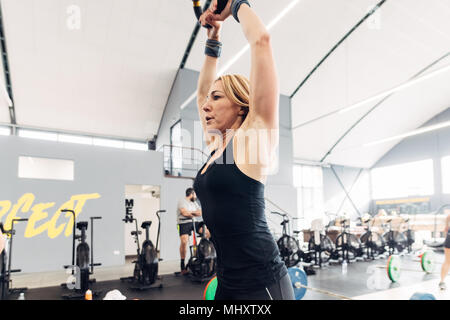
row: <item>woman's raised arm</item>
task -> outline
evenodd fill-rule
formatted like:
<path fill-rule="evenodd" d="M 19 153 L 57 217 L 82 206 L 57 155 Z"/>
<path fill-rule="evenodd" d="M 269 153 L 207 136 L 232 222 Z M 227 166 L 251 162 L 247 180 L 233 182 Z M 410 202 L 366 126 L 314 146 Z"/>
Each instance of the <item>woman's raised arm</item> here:
<path fill-rule="evenodd" d="M 227 18 L 231 13 L 240 22 L 243 32 L 249 43 L 251 51 L 250 95 L 249 121 L 262 120 L 268 128 L 274 129 L 278 128 L 278 115 L 279 91 L 278 78 L 275 65 L 269 33 L 261 20 L 246 2 L 241 0 L 230 0 L 224 11 L 219 15 L 213 16 L 218 20 L 222 20 Z M 216 0 L 213 4 L 216 5 Z"/>
<path fill-rule="evenodd" d="M 278 128 L 278 115 L 279 93 L 278 80 L 269 33 L 260 19 L 248 5 L 242 4 L 238 12 L 238 17 L 245 35 L 250 45 L 251 55 L 250 94 L 250 102 L 249 115 L 251 120 L 254 117 L 263 120 L 268 127 L 273 129 Z"/>
<path fill-rule="evenodd" d="M 213 83 L 216 78 L 218 58 L 206 55 L 199 77 L 198 81 L 197 94 L 197 103 L 199 116 L 205 136 L 206 143 L 209 144 L 210 141 L 208 133 L 206 130 L 206 120 L 202 108 L 206 101 L 211 87 Z M 221 22 L 214 21 L 210 20 L 211 12 L 205 12 L 200 19 L 200 23 L 203 25 L 207 23 L 213 27 L 207 30 L 208 40 L 220 41 L 220 34 Z"/>

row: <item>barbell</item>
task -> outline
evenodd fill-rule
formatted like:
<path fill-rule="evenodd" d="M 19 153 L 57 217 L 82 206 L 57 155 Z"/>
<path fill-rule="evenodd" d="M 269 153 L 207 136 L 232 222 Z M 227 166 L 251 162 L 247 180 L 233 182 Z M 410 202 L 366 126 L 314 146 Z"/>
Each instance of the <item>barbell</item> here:
<path fill-rule="evenodd" d="M 420 257 L 420 264 L 422 270 L 402 268 L 401 265 L 401 258 L 397 255 L 390 255 L 386 264 L 387 265 L 380 265 L 370 266 L 369 268 L 375 267 L 385 269 L 389 278 L 392 282 L 396 282 L 400 279 L 401 271 L 424 272 L 428 274 L 432 274 L 435 266 L 435 257 L 433 251 L 425 251 Z M 335 297 L 336 298 L 344 300 L 354 300 L 352 298 L 326 290 L 308 286 L 307 274 L 301 269 L 297 267 L 288 268 L 288 272 L 294 292 L 295 300 L 301 300 L 308 290 Z M 215 277 L 210 280 L 205 288 L 203 296 L 204 300 L 214 300 L 215 294 L 217 287 L 217 277 Z M 410 298 L 413 299 L 414 296 Z"/>
<path fill-rule="evenodd" d="M 346 296 L 329 291 L 328 290 L 320 289 L 308 286 L 307 276 L 305 272 L 301 269 L 296 267 L 290 267 L 288 271 L 294 291 L 294 295 L 297 300 L 301 300 L 304 296 L 308 290 L 335 297 L 339 299 L 346 300 L 354 300 Z"/>
<path fill-rule="evenodd" d="M 335 297 L 336 298 L 344 300 L 353 300 L 353 299 L 343 295 L 328 291 L 329 290 L 320 289 L 308 286 L 307 276 L 304 270 L 297 267 L 288 268 L 288 272 L 294 292 L 295 300 L 301 300 L 304 296 L 308 290 Z M 208 283 L 205 288 L 203 296 L 203 300 L 214 300 L 215 295 L 217 287 L 217 277 L 213 277 Z"/>
<path fill-rule="evenodd" d="M 390 255 L 386 264 L 387 265 L 375 265 L 374 267 L 386 269 L 387 275 L 389 279 L 393 282 L 397 282 L 399 280 L 402 271 L 417 272 L 424 272 L 428 274 L 432 274 L 435 266 L 435 257 L 433 251 L 426 251 L 421 255 L 420 260 L 421 270 L 413 269 L 402 268 L 401 263 L 401 258 L 397 255 Z"/>

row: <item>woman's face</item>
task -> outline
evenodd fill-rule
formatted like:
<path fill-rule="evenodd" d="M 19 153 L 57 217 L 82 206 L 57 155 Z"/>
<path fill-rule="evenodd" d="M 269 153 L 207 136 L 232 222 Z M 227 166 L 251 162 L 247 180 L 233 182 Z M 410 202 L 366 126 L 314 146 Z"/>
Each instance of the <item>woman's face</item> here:
<path fill-rule="evenodd" d="M 226 132 L 227 129 L 236 128 L 236 122 L 241 120 L 242 111 L 240 106 L 235 104 L 226 96 L 222 85 L 222 81 L 218 80 L 212 85 L 210 92 L 205 103 L 202 108 L 203 112 L 203 116 L 206 122 L 206 129 L 209 131 L 218 130 L 222 133 Z"/>

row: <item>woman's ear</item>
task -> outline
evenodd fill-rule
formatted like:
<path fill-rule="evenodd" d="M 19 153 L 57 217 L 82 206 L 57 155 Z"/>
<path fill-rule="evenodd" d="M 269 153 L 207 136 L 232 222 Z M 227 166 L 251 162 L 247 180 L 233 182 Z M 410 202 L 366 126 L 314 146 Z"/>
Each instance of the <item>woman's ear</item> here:
<path fill-rule="evenodd" d="M 246 107 L 240 107 L 240 109 L 238 115 L 242 117 L 243 117 L 247 116 L 248 112 L 248 108 Z"/>

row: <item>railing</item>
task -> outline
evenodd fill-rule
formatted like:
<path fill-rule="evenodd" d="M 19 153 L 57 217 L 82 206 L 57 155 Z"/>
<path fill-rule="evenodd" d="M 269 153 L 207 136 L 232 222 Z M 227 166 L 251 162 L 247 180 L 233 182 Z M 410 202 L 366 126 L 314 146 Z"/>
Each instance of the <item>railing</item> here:
<path fill-rule="evenodd" d="M 267 222 L 270 230 L 275 239 L 276 240 L 281 237 L 282 233 L 282 229 L 281 222 L 284 220 L 278 216 L 270 213 L 273 211 L 279 212 L 287 215 L 291 222 L 292 226 L 292 231 L 297 229 L 296 225 L 293 221 L 304 219 L 302 218 L 298 218 L 294 216 L 266 197 L 265 196 L 266 209 L 265 207 L 266 217 Z"/>
<path fill-rule="evenodd" d="M 163 152 L 164 166 L 164 171 L 166 176 L 187 177 L 194 177 L 206 161 L 209 156 L 201 150 L 196 148 L 176 146 L 174 145 L 163 145 L 156 151 Z"/>
<path fill-rule="evenodd" d="M 284 214 L 285 214 L 291 219 L 294 217 L 275 203 L 266 197 L 266 199 L 265 197 L 266 203 L 268 203 L 274 207 L 279 211 Z"/>

